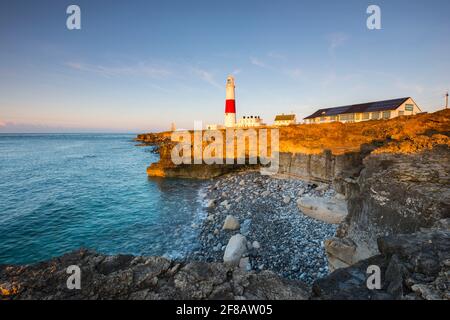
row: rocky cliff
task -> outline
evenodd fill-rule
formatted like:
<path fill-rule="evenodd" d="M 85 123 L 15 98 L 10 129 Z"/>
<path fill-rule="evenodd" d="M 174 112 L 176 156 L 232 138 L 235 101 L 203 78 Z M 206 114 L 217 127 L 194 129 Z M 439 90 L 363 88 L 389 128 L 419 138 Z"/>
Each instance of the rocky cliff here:
<path fill-rule="evenodd" d="M 271 299 L 307 299 L 309 294 L 306 288 L 301 282 L 282 279 L 273 273 L 266 271 L 256 274 L 234 269 L 219 263 L 205 263 L 199 262 L 179 263 L 160 257 L 136 257 L 128 255 L 107 256 L 84 250 L 79 250 L 49 261 L 32 265 L 22 266 L 0 266 L 0 299 L 118 299 Z M 81 270 L 81 290 L 73 289 L 69 290 L 66 283 L 70 274 L 66 274 L 66 268 L 72 265 L 78 265 Z"/>
<path fill-rule="evenodd" d="M 315 282 L 313 286 L 312 299 L 344 299 L 359 300 L 366 299 L 370 300 L 393 299 L 419 300 L 423 299 L 430 300 L 450 300 L 450 231 L 449 227 L 450 219 L 437 222 L 435 228 L 425 229 L 415 233 L 379 237 L 378 242 L 379 254 L 359 262 L 349 267 L 336 270 L 328 276 Z M 380 270 L 380 289 L 369 289 L 367 285 L 368 272 L 368 266 L 378 266 Z"/>
<path fill-rule="evenodd" d="M 209 165 L 205 164 L 185 164 L 175 165 L 171 159 L 171 151 L 175 144 L 165 139 L 163 143 L 157 143 L 159 151 L 160 157 L 159 161 L 150 165 L 147 169 L 147 173 L 149 176 L 158 177 L 183 178 L 204 179 L 213 178 L 227 173 L 234 172 L 251 168 L 253 166 L 247 165 L 227 165 L 213 164 Z"/>
<path fill-rule="evenodd" d="M 0 266 L 0 300 L 33 299 L 222 299 L 343 299 L 362 300 L 398 299 L 419 300 L 450 299 L 450 219 L 438 221 L 434 228 L 426 229 L 410 234 L 388 236 L 379 238 L 378 243 L 380 254 L 361 261 L 347 268 L 342 268 L 315 282 L 311 292 L 302 282 L 283 279 L 268 271 L 257 273 L 244 271 L 238 268 L 233 268 L 220 263 L 207 263 L 201 262 L 179 263 L 159 257 L 136 257 L 128 255 L 107 256 L 84 250 L 76 251 L 46 262 L 23 266 Z M 78 265 L 81 270 L 81 289 L 67 289 L 67 281 L 69 275 L 66 271 L 70 265 Z M 367 289 L 367 267 L 377 265 L 381 272 L 381 287 L 377 289 Z"/>
<path fill-rule="evenodd" d="M 393 234 L 412 233 L 426 227 L 430 227 L 441 219 L 450 218 L 450 148 L 446 145 L 438 145 L 432 149 L 410 154 L 382 153 L 374 153 L 365 158 L 363 162 L 364 167 L 358 179 L 354 181 L 348 195 L 348 214 L 345 220 L 339 227 L 336 237 L 325 242 L 331 269 L 348 266 L 362 259 L 378 254 L 376 243 L 379 237 Z"/>
<path fill-rule="evenodd" d="M 347 186 L 345 179 L 358 176 L 363 167 L 363 158 L 379 149 L 393 153 L 412 153 L 420 150 L 429 149 L 438 144 L 449 144 L 450 110 L 444 110 L 431 114 L 424 114 L 408 117 L 401 117 L 389 120 L 371 121 L 345 124 L 337 123 L 314 125 L 298 125 L 279 128 L 280 173 L 287 174 L 310 181 L 334 183 L 339 192 L 344 193 Z M 215 165 L 211 166 L 204 164 L 174 165 L 171 160 L 171 150 L 174 145 L 170 140 L 171 132 L 140 134 L 136 140 L 149 144 L 155 145 L 160 148 L 160 161 L 151 165 L 147 171 L 150 176 L 156 176 L 198 178 L 208 178 L 242 169 L 241 165 Z M 270 151 L 270 139 L 267 147 Z M 209 143 L 203 142 L 203 148 Z"/>

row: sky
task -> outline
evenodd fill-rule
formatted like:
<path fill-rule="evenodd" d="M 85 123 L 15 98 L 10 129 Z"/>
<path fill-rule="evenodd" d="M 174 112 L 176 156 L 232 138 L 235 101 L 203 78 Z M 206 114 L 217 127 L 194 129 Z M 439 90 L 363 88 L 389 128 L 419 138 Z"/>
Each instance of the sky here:
<path fill-rule="evenodd" d="M 295 112 L 299 120 L 320 108 L 409 96 L 425 111 L 432 112 L 443 107 L 445 91 L 450 90 L 450 18 L 450 1 L 357 0 L 327 1 L 252 1 L 215 1 L 147 1 L 59 0 L 47 1 L 1 0 L 0 5 L 0 132 L 142 132 L 168 130 L 173 121 L 177 128 L 192 128 L 196 119 L 206 124 L 223 122 L 226 76 L 235 75 L 237 116 L 260 115 L 267 124 L 272 122 L 276 114 Z M 67 6 L 77 4 L 81 10 L 81 30 L 69 30 L 66 26 Z M 377 4 L 381 10 L 381 30 L 369 30 L 366 25 L 367 6 Z"/>

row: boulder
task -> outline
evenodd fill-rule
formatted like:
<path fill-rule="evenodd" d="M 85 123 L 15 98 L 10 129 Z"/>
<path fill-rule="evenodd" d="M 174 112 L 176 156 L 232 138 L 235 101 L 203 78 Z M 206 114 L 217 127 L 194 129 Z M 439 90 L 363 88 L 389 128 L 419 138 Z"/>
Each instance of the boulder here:
<path fill-rule="evenodd" d="M 227 215 L 225 219 L 224 224 L 222 229 L 225 230 L 237 230 L 240 228 L 240 224 L 238 220 L 233 216 L 231 215 Z"/>
<path fill-rule="evenodd" d="M 253 240 L 252 247 L 257 250 L 257 249 L 261 249 L 259 248 L 261 247 L 259 242 L 255 240 L 254 242 Z"/>
<path fill-rule="evenodd" d="M 250 231 L 251 223 L 251 219 L 245 219 L 242 224 L 240 228 L 240 233 L 245 236 L 249 236 L 248 235 Z"/>
<path fill-rule="evenodd" d="M 283 199 L 284 204 L 289 204 L 289 203 L 291 199 L 289 196 L 284 196 Z"/>
<path fill-rule="evenodd" d="M 319 191 L 323 191 L 327 190 L 329 186 L 326 184 L 321 184 L 314 190 Z"/>
<path fill-rule="evenodd" d="M 266 197 L 270 195 L 270 191 L 265 191 L 261 193 L 261 197 Z"/>
<path fill-rule="evenodd" d="M 237 235 L 232 236 L 229 241 L 225 249 L 224 258 L 223 256 L 224 263 L 235 266 L 239 265 L 240 260 L 242 256 L 246 251 L 247 250 L 246 246 L 247 242 L 246 238 L 240 234 L 235 234 Z"/>
<path fill-rule="evenodd" d="M 214 199 L 210 199 L 210 201 L 209 199 L 206 205 L 206 208 L 213 208 L 215 205 L 215 201 Z"/>
<path fill-rule="evenodd" d="M 356 245 L 352 240 L 347 238 L 342 238 L 334 237 L 324 241 L 325 253 L 326 251 L 330 272 L 343 267 L 347 267 L 366 257 L 368 252 L 362 251 L 363 246 L 357 247 Z"/>
<path fill-rule="evenodd" d="M 239 268 L 245 271 L 251 271 L 252 268 L 251 267 L 250 261 L 248 257 L 243 257 L 245 258 L 241 258 L 239 262 Z"/>
<path fill-rule="evenodd" d="M 341 223 L 348 214 L 347 205 L 346 201 L 335 198 L 328 198 L 312 196 L 304 196 L 297 201 L 297 205 L 302 212 L 308 216 L 325 222 L 333 224 L 337 224 Z"/>
<path fill-rule="evenodd" d="M 345 195 L 340 193 L 336 193 L 335 198 L 339 200 L 344 200 L 346 199 Z"/>

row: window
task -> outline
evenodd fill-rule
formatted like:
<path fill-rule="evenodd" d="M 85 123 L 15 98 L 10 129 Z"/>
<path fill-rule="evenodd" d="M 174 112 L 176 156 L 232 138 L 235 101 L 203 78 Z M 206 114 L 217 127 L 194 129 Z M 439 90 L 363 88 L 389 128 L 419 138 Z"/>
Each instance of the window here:
<path fill-rule="evenodd" d="M 390 119 L 391 113 L 390 111 L 383 111 L 383 115 L 382 113 L 383 119 Z"/>
<path fill-rule="evenodd" d="M 376 120 L 380 118 L 380 112 L 373 112 L 372 115 L 372 119 Z"/>
<path fill-rule="evenodd" d="M 406 104 L 405 106 L 405 110 L 408 111 L 413 111 L 414 109 L 414 105 L 412 104 Z"/>
<path fill-rule="evenodd" d="M 330 121 L 337 121 L 337 116 L 330 116 Z"/>
<path fill-rule="evenodd" d="M 349 114 L 343 114 L 339 116 L 340 121 L 353 121 L 354 119 L 355 114 L 351 113 Z"/>
<path fill-rule="evenodd" d="M 325 117 L 321 117 L 320 120 L 321 122 L 325 122 L 326 118 Z"/>
<path fill-rule="evenodd" d="M 364 113 L 363 114 L 362 119 L 365 120 L 369 120 L 370 118 L 370 113 L 368 112 Z"/>
<path fill-rule="evenodd" d="M 404 111 L 400 110 L 399 110 L 398 114 L 399 116 L 403 116 L 404 115 Z"/>

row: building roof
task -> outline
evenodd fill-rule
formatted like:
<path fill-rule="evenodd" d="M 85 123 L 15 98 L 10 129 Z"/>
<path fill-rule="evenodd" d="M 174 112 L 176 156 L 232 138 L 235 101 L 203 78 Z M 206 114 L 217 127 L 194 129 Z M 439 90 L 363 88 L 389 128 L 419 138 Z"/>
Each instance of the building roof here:
<path fill-rule="evenodd" d="M 283 115 L 276 115 L 275 120 L 276 121 L 295 120 L 295 114 L 291 114 L 287 115 L 281 114 Z"/>
<path fill-rule="evenodd" d="M 388 100 L 371 102 L 338 107 L 321 109 L 318 110 L 314 113 L 303 119 L 309 119 L 324 116 L 331 116 L 349 113 L 356 113 L 371 112 L 382 111 L 395 110 L 410 97 L 406 97 L 402 98 Z"/>

